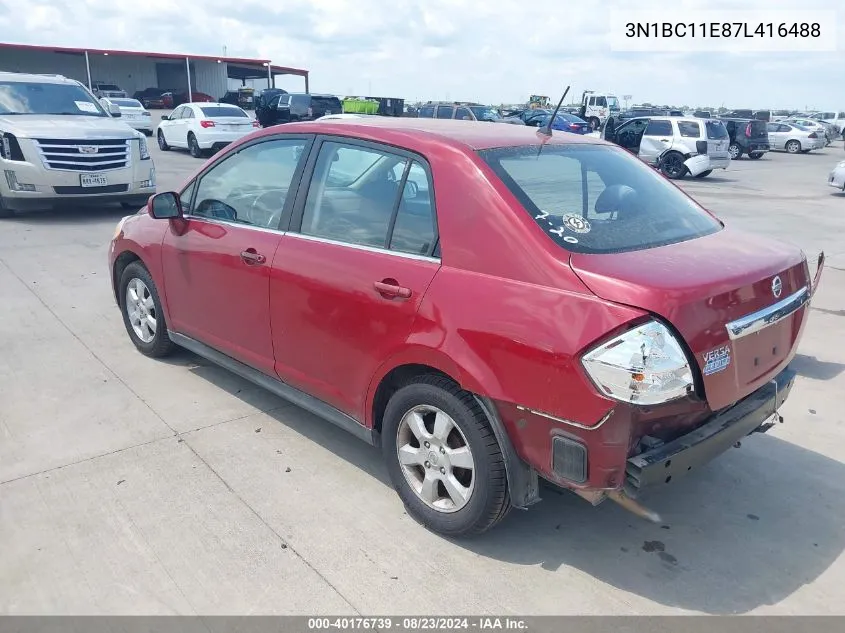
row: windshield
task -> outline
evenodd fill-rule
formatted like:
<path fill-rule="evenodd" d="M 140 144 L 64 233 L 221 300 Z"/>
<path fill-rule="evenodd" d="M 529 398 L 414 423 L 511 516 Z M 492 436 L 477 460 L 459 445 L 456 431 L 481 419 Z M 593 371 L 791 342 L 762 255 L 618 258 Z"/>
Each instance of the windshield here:
<path fill-rule="evenodd" d="M 143 108 L 142 104 L 138 101 L 134 99 L 122 98 L 111 98 L 110 101 L 120 107 L 135 108 Z"/>
<path fill-rule="evenodd" d="M 492 108 L 485 106 L 470 106 L 470 109 L 479 121 L 494 121 L 499 120 L 502 118 L 498 112 Z"/>
<path fill-rule="evenodd" d="M 607 96 L 607 103 L 610 110 L 616 111 L 620 110 L 618 100 L 615 96 Z"/>
<path fill-rule="evenodd" d="M 85 89 L 76 84 L 21 82 L 0 82 L 0 115 L 71 115 L 107 117 L 106 111 L 89 94 Z"/>
<path fill-rule="evenodd" d="M 199 107 L 203 114 L 203 115 L 209 118 L 228 117 L 248 117 L 247 113 L 238 107 L 230 106 L 207 106 L 205 107 Z"/>
<path fill-rule="evenodd" d="M 722 225 L 675 186 L 639 160 L 620 148 L 595 145 L 546 145 L 538 156 L 537 145 L 481 150 L 479 154 L 502 180 L 540 227 L 561 247 L 578 253 L 608 253 L 639 250 L 689 240 L 719 231 Z"/>

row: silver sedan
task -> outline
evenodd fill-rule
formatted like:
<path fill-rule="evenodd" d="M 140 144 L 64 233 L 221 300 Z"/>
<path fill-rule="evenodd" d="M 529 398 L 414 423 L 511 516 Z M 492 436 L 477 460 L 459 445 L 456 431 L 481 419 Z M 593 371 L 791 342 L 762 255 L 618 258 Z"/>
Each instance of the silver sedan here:
<path fill-rule="evenodd" d="M 790 153 L 806 153 L 815 149 L 823 149 L 827 143 L 823 133 L 789 122 L 767 123 L 767 131 L 771 149 L 786 151 Z"/>

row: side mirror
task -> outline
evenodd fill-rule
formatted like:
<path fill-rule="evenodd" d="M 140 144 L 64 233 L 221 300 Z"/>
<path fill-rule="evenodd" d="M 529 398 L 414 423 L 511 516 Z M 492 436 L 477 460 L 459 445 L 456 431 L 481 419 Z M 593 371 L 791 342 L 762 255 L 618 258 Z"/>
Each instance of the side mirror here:
<path fill-rule="evenodd" d="M 162 121 L 166 121 L 170 120 L 170 116 L 168 115 L 162 115 L 160 120 Z"/>
<path fill-rule="evenodd" d="M 151 196 L 148 203 L 149 214 L 156 219 L 171 219 L 180 218 L 184 215 L 180 197 L 176 192 L 163 192 Z"/>
<path fill-rule="evenodd" d="M 120 108 L 117 104 L 110 103 L 108 107 L 109 114 L 114 117 L 121 117 L 122 115 Z"/>

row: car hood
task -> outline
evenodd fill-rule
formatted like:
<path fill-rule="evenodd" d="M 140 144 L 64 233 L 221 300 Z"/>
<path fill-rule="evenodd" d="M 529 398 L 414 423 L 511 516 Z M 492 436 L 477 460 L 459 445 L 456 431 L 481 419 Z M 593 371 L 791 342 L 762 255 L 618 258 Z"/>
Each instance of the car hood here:
<path fill-rule="evenodd" d="M 791 317 L 749 336 L 731 340 L 726 325 L 768 307 L 811 286 L 806 259 L 799 249 L 770 239 L 725 228 L 711 235 L 671 245 L 624 253 L 595 255 L 572 253 L 570 260 L 572 268 L 590 290 L 601 298 L 643 309 L 669 322 L 685 341 L 699 367 L 708 403 L 713 411 L 736 402 L 764 384 L 793 358 L 806 316 L 806 306 Z M 710 373 L 709 360 L 728 349 L 731 363 Z M 780 289 L 776 296 L 773 290 L 776 276 L 780 278 Z"/>
<path fill-rule="evenodd" d="M 25 138 L 91 139 L 106 138 L 135 138 L 140 134 L 118 119 L 110 117 L 96 117 L 69 115 L 14 115 L 12 116 L 0 116 L 0 124 L 4 131 L 11 133 L 18 137 Z"/>

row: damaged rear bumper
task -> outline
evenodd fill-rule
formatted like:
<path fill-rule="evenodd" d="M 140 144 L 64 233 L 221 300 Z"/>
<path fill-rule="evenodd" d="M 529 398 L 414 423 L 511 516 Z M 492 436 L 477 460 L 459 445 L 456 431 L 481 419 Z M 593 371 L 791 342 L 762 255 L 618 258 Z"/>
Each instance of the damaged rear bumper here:
<path fill-rule="evenodd" d="M 637 496 L 642 489 L 667 484 L 681 476 L 704 465 L 734 445 L 744 437 L 756 431 L 766 431 L 770 427 L 763 425 L 774 416 L 789 394 L 794 383 L 796 372 L 787 366 L 770 382 L 728 409 L 714 415 L 695 430 L 676 439 L 628 459 L 626 469 L 625 493 L 632 498 Z"/>

